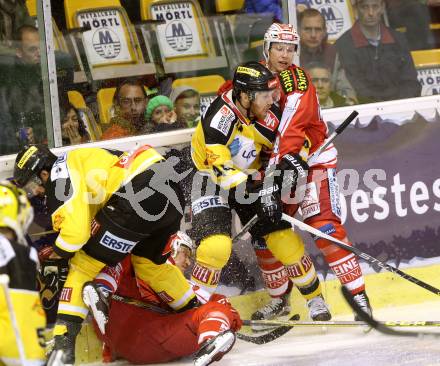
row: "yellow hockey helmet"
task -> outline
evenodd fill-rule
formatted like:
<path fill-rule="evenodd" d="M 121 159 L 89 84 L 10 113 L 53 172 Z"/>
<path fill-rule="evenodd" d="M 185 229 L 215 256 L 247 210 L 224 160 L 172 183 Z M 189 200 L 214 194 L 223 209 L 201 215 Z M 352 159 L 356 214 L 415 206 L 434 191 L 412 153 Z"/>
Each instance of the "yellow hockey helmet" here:
<path fill-rule="evenodd" d="M 33 219 L 33 209 L 26 195 L 25 191 L 19 188 L 7 181 L 0 181 L 0 227 L 9 228 L 15 232 L 18 241 L 24 244 L 26 243 L 24 237 Z"/>

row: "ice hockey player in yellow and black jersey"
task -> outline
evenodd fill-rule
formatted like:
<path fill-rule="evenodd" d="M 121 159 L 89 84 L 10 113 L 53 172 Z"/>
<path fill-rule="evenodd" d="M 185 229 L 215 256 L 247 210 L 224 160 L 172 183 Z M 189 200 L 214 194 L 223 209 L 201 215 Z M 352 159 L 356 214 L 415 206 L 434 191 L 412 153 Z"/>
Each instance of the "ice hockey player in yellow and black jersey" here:
<path fill-rule="evenodd" d="M 0 364 L 11 365 L 41 365 L 45 364 L 44 341 L 41 337 L 46 323 L 45 318 L 36 287 L 37 255 L 36 250 L 28 246 L 24 237 L 33 217 L 33 211 L 24 191 L 17 188 L 9 182 L 1 181 L 0 186 L 0 318 Z"/>
<path fill-rule="evenodd" d="M 82 288 L 85 283 L 93 279 L 105 265 L 115 265 L 129 253 L 137 276 L 149 285 L 167 301 L 172 308 L 178 311 L 187 309 L 197 304 L 197 299 L 182 273 L 173 266 L 165 263 L 167 258 L 163 252 L 170 235 L 178 230 L 183 212 L 183 197 L 172 168 L 159 153 L 149 146 L 143 146 L 130 153 L 97 148 L 80 148 L 65 153 L 58 158 L 44 145 L 33 145 L 20 152 L 16 159 L 14 176 L 18 184 L 25 187 L 28 191 L 43 190 L 47 196 L 53 227 L 59 234 L 53 247 L 54 251 L 53 257 L 70 258 L 70 269 L 60 297 L 55 328 L 55 349 L 49 360 L 49 364 L 73 364 L 75 357 L 75 340 L 88 310 L 82 298 Z"/>
<path fill-rule="evenodd" d="M 304 246 L 300 237 L 292 231 L 289 223 L 281 220 L 282 206 L 280 195 L 281 187 L 273 180 L 276 174 L 275 167 L 269 167 L 265 180 L 257 177 L 263 161 L 271 152 L 279 122 L 279 114 L 274 104 L 277 98 L 277 79 L 265 66 L 256 62 L 249 62 L 237 67 L 233 81 L 233 89 L 222 94 L 213 101 L 198 125 L 192 140 L 192 157 L 197 170 L 192 191 L 193 238 L 198 245 L 195 266 L 192 273 L 192 281 L 209 294 L 214 292 L 220 277 L 220 272 L 228 260 L 232 249 L 231 230 L 231 209 L 235 210 L 244 225 L 257 213 L 259 222 L 251 228 L 250 232 L 253 238 L 265 238 L 269 248 L 286 267 L 293 282 L 299 287 L 307 289 L 303 294 L 307 299 L 317 296 L 322 292 L 312 261 L 304 251 Z"/>

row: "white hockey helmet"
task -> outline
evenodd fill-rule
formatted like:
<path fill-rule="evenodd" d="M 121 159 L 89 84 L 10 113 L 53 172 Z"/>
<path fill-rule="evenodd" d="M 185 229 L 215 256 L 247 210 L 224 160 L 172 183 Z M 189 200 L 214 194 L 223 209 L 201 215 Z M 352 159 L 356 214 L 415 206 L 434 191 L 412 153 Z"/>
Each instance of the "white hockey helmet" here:
<path fill-rule="evenodd" d="M 264 35 L 263 54 L 267 63 L 268 60 L 270 47 L 272 42 L 292 44 L 295 45 L 295 51 L 297 50 L 300 42 L 300 37 L 295 28 L 290 24 L 273 23 L 268 29 Z"/>
<path fill-rule="evenodd" d="M 175 258 L 182 246 L 186 247 L 190 250 L 191 256 L 192 257 L 193 257 L 195 253 L 196 247 L 192 239 L 185 233 L 181 231 L 178 231 L 170 237 L 171 255 L 172 258 Z"/>

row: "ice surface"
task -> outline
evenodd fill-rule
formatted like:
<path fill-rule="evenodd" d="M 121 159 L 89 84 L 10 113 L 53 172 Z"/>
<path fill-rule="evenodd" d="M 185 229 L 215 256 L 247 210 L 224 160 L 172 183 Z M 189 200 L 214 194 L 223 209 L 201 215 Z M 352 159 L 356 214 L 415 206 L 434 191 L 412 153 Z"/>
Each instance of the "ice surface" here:
<path fill-rule="evenodd" d="M 259 346 L 238 340 L 233 349 L 219 362 L 215 362 L 211 366 L 236 366 L 241 365 L 254 366 L 372 366 L 409 365 L 413 366 L 440 365 L 440 339 L 424 338 L 407 338 L 392 336 L 387 336 L 374 331 L 366 333 L 364 327 L 328 327 L 324 329 L 320 327 L 299 327 L 292 330 L 284 336 L 268 344 Z M 382 320 L 440 320 L 440 298 L 438 301 L 411 306 L 387 308 L 375 311 L 376 318 Z M 191 358 L 167 364 L 177 366 L 188 366 L 193 364 Z M 440 327 L 418 327 L 410 330 L 436 331 L 440 332 Z M 352 320 L 352 316 L 338 319 L 343 320 Z M 114 365 L 126 365 L 126 363 L 115 363 Z M 397 328 L 408 330 L 408 328 Z"/>

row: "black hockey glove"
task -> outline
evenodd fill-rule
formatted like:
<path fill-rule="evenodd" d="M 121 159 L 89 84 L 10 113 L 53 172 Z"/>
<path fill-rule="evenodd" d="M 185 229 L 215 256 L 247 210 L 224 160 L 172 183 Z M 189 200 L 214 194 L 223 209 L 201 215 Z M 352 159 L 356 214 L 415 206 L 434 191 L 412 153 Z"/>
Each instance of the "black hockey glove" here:
<path fill-rule="evenodd" d="M 282 216 L 282 205 L 279 186 L 276 184 L 271 185 L 263 185 L 258 191 L 258 199 L 256 209 L 258 218 L 262 221 L 268 221 L 272 223 L 276 223 L 280 221 Z"/>
<path fill-rule="evenodd" d="M 46 259 L 42 262 L 38 277 L 40 296 L 43 308 L 46 314 L 47 322 L 50 323 L 55 323 L 57 313 L 58 301 L 60 294 L 66 280 L 69 269 L 68 261 L 64 259 Z"/>
<path fill-rule="evenodd" d="M 303 160 L 301 156 L 297 152 L 292 154 L 287 154 L 283 156 L 276 169 L 281 171 L 281 174 L 275 180 L 280 186 L 285 187 L 290 186 L 294 191 L 296 188 L 296 186 L 299 179 L 304 180 L 307 178 L 309 167 L 306 161 Z"/>

